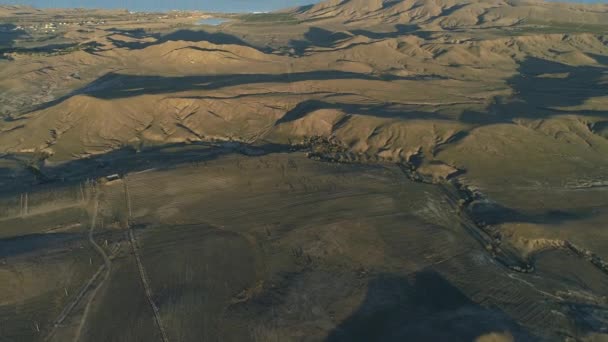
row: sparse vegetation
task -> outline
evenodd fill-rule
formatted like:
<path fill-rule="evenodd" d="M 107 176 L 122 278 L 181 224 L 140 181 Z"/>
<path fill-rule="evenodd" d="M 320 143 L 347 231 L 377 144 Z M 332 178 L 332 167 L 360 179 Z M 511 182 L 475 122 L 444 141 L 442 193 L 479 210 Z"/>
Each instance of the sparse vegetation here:
<path fill-rule="evenodd" d="M 45 57 L 58 56 L 72 53 L 78 51 L 93 52 L 97 44 L 93 43 L 85 43 L 83 44 L 71 44 L 56 46 L 45 46 L 33 48 L 17 48 L 5 49 L 4 51 L 0 51 L 0 53 L 10 56 L 14 54 L 20 55 L 24 55 L 41 57 Z"/>
<path fill-rule="evenodd" d="M 285 24 L 289 24 L 293 25 L 298 24 L 299 21 L 297 17 L 289 13 L 258 13 L 254 14 L 250 14 L 242 15 L 238 17 L 241 21 L 249 23 L 266 23 Z"/>
<path fill-rule="evenodd" d="M 534 20 L 526 20 L 519 25 L 514 27 L 513 32 L 519 32 L 531 34 L 536 33 L 550 34 L 555 33 L 562 33 L 566 34 L 583 33 L 604 34 L 608 34 L 608 24 L 575 23 L 561 22 L 546 22 Z"/>
<path fill-rule="evenodd" d="M 345 0 L 319 3 L 292 11 L 225 16 L 235 20 L 218 27 L 196 25 L 205 15 L 199 12 L 139 13 L 97 10 L 42 10 L 0 5 L 0 16 L 16 24 L 0 26 L 0 41 L 7 59 L 0 61 L 0 280 L 0 341 L 329 341 L 479 341 L 499 337 L 522 341 L 605 338 L 608 307 L 608 196 L 607 84 L 608 78 L 608 5 L 565 5 L 552 2 L 512 2 L 372 1 Z"/>

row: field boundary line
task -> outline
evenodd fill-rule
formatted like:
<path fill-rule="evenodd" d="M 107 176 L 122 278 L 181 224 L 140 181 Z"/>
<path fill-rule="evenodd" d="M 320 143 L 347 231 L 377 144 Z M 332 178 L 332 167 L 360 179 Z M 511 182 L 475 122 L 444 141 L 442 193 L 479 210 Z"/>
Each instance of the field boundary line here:
<path fill-rule="evenodd" d="M 131 219 L 132 215 L 130 198 L 126 175 L 123 180 L 126 199 L 127 211 L 128 211 L 127 226 L 129 238 L 132 247 L 139 273 L 139 277 L 143 286 L 148 301 L 153 311 L 155 322 L 159 329 L 161 336 L 163 342 L 169 342 L 160 314 L 159 309 L 153 299 L 152 289 L 150 285 L 142 262 L 137 243 L 131 224 Z"/>

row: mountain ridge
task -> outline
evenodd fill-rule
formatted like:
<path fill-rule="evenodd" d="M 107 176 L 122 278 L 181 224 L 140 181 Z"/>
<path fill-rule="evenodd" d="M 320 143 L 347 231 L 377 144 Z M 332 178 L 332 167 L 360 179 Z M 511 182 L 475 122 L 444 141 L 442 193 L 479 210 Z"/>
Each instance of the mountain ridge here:
<path fill-rule="evenodd" d="M 301 8 L 294 12 L 300 17 L 307 20 L 330 20 L 348 23 L 360 22 L 366 20 L 381 20 L 398 23 L 413 23 L 452 28 L 480 25 L 492 25 L 509 26 L 524 20 L 543 21 L 552 21 L 572 23 L 600 24 L 608 21 L 608 4 L 582 4 L 539 1 L 541 0 L 494 0 L 486 1 L 464 0 L 374 0 L 370 1 L 360 0 L 328 0 L 307 8 Z"/>

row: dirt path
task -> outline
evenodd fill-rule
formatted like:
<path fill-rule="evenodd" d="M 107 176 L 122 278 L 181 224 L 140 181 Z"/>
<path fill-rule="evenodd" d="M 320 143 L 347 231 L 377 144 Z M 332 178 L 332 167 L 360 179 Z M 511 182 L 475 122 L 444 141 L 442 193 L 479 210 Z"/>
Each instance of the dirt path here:
<path fill-rule="evenodd" d="M 97 284 L 92 293 L 87 306 L 88 307 L 94 296 L 97 291 L 109 276 L 111 267 L 111 260 L 104 250 L 94 240 L 93 235 L 96 224 L 99 206 L 99 202 L 98 198 L 99 194 L 96 190 L 95 192 L 93 212 L 88 233 L 88 238 L 89 242 L 100 256 L 103 258 L 104 262 L 93 275 L 85 285 L 81 289 L 78 293 L 64 308 L 55 321 L 51 330 L 45 339 L 46 342 L 53 337 L 57 327 L 60 326 L 82 299 L 90 290 L 90 289 L 104 271 L 105 269 L 105 274 L 103 280 Z M 82 327 L 86 318 L 87 309 L 85 313 L 82 318 L 79 327 L 75 340 L 78 341 Z"/>
<path fill-rule="evenodd" d="M 123 181 L 125 190 L 126 202 L 128 214 L 127 222 L 129 239 L 133 250 L 139 272 L 140 279 L 144 288 L 147 299 L 153 311 L 155 320 L 161 334 L 162 342 L 167 342 L 169 341 L 161 318 L 159 310 L 153 299 L 151 286 L 150 286 L 141 258 L 138 245 L 131 227 L 131 205 L 126 175 Z"/>
<path fill-rule="evenodd" d="M 94 209 L 88 236 L 89 241 L 93 246 L 96 250 L 103 258 L 107 273 L 109 273 L 111 266 L 111 261 L 109 257 L 106 253 L 101 246 L 98 245 L 94 239 L 93 234 L 97 218 L 99 204 L 98 197 L 98 193 L 96 192 L 94 200 Z"/>
<path fill-rule="evenodd" d="M 94 201 L 94 212 L 91 227 L 88 238 L 90 242 L 102 257 L 104 261 L 104 265 L 102 266 L 106 271 L 103 280 L 95 287 L 90 296 L 79 324 L 77 331 L 75 335 L 74 342 L 79 341 L 82 333 L 82 330 L 87 319 L 91 304 L 102 284 L 106 282 L 109 277 L 111 270 L 111 259 L 99 245 L 95 241 L 93 237 L 93 233 L 97 216 L 99 203 L 98 198 L 98 193 L 96 190 Z"/>

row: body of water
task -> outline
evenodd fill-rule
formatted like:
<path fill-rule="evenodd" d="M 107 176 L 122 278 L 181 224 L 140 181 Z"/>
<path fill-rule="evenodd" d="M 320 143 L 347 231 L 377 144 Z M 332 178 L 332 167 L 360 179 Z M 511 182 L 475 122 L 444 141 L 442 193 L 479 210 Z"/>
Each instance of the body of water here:
<path fill-rule="evenodd" d="M 197 22 L 197 24 L 202 25 L 207 25 L 216 26 L 229 21 L 228 19 L 216 18 L 209 18 L 205 19 L 202 19 Z"/>
<path fill-rule="evenodd" d="M 284 8 L 301 6 L 319 2 L 319 0 L 176 0 L 172 1 L 156 0 L 0 0 L 0 4 L 27 5 L 42 8 L 113 8 L 128 9 L 134 11 L 157 11 L 180 10 L 197 10 L 213 12 L 257 12 L 272 11 Z"/>

